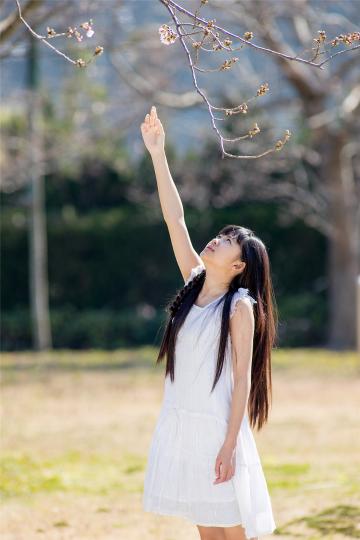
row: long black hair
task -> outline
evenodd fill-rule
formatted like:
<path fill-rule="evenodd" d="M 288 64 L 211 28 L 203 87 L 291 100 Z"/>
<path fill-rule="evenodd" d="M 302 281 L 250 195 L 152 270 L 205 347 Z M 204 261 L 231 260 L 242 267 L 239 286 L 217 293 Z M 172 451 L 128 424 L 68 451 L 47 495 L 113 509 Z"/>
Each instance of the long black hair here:
<path fill-rule="evenodd" d="M 219 303 L 223 303 L 221 318 L 221 328 L 217 358 L 216 370 L 211 392 L 213 391 L 220 377 L 223 367 L 227 342 L 230 326 L 230 312 L 233 295 L 239 287 L 248 288 L 250 294 L 256 301 L 254 308 L 255 327 L 253 341 L 253 353 L 251 375 L 251 386 L 248 404 L 249 419 L 251 426 L 259 431 L 267 420 L 272 396 L 271 361 L 271 352 L 276 340 L 278 319 L 274 293 L 271 277 L 269 257 L 264 243 L 248 228 L 235 225 L 227 225 L 220 230 L 219 235 L 234 235 L 238 244 L 240 257 L 246 264 L 244 270 L 233 278 L 229 285 L 228 291 L 221 299 Z M 170 374 L 171 381 L 174 381 L 174 355 L 177 335 L 200 292 L 205 281 L 206 269 L 204 269 L 178 291 L 176 295 L 165 308 L 169 314 L 156 363 L 160 362 L 166 354 L 166 366 L 165 375 Z"/>

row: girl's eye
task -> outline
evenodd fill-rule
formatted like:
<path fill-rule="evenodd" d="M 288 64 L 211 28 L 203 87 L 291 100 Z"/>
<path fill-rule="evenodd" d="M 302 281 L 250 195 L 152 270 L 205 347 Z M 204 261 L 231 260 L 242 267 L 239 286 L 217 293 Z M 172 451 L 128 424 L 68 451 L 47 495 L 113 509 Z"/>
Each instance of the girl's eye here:
<path fill-rule="evenodd" d="M 222 236 L 223 235 L 219 234 L 215 237 L 217 238 L 221 238 Z M 231 240 L 229 238 L 225 239 L 231 244 Z"/>

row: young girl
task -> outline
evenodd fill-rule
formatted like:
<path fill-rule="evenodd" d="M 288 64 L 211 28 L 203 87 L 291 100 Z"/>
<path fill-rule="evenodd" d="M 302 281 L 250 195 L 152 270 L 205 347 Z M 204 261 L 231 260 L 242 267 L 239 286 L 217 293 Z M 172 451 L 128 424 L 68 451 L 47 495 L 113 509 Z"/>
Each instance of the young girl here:
<path fill-rule="evenodd" d="M 272 533 L 276 527 L 266 482 L 251 428 L 260 429 L 267 420 L 271 395 L 271 350 L 275 341 L 276 323 L 269 260 L 265 245 L 252 231 L 242 226 L 230 225 L 223 228 L 198 255 L 194 249 L 185 223 L 182 203 L 168 167 L 164 149 L 165 133 L 154 106 L 141 125 L 143 139 L 153 161 L 161 206 L 177 262 L 185 283 L 167 309 L 169 316 L 160 348 L 157 363 L 166 355 L 166 364 L 163 401 L 150 446 L 144 484 L 143 510 L 159 514 L 181 516 L 197 526 L 201 540 L 256 540 L 259 536 Z"/>

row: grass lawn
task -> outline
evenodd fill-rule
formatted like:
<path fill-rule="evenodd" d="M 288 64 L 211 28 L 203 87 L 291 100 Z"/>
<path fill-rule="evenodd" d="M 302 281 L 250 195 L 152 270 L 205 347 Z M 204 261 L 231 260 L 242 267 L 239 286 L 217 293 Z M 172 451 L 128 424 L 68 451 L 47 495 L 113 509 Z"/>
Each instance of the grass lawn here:
<path fill-rule="evenodd" d="M 111 351 L 57 351 L 49 353 L 2 353 L 2 400 L 1 477 L 2 507 L 1 540 L 96 540 L 194 540 L 199 538 L 195 527 L 180 518 L 159 516 L 142 511 L 141 502 L 144 472 L 149 444 L 162 399 L 164 364 L 154 367 L 156 349 L 146 347 L 137 349 Z M 277 528 L 273 536 L 283 539 L 327 539 L 360 538 L 360 360 L 355 353 L 336 353 L 315 349 L 281 349 L 273 353 L 273 400 L 269 423 L 258 433 L 254 433 L 270 491 Z"/>

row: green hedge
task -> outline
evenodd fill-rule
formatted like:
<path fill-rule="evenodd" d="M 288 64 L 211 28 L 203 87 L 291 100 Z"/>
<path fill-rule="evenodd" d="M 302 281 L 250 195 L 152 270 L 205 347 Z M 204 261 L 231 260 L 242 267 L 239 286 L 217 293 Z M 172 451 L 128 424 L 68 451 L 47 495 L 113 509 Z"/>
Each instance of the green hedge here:
<path fill-rule="evenodd" d="M 151 318 L 144 317 L 132 310 L 124 310 L 120 312 L 109 310 L 78 310 L 70 307 L 51 311 L 50 315 L 53 347 L 57 349 L 67 348 L 72 349 L 104 349 L 111 350 L 123 347 L 135 346 L 145 344 L 158 345 L 161 337 L 166 316 L 165 312 L 156 311 Z M 4 313 L 1 320 L 2 340 L 1 347 L 3 351 L 32 349 L 31 323 L 29 310 L 18 310 Z"/>
<path fill-rule="evenodd" d="M 61 212 L 49 212 L 47 217 L 49 289 L 53 341 L 54 347 L 86 348 L 90 347 L 110 349 L 123 346 L 153 343 L 164 316 L 164 307 L 184 282 L 175 260 L 167 229 L 158 210 L 138 205 L 78 214 L 73 207 L 64 207 Z M 227 223 L 244 224 L 254 229 L 266 244 L 271 260 L 272 274 L 280 319 L 280 342 L 282 346 L 315 345 L 324 343 L 327 317 L 327 283 L 325 275 L 326 247 L 324 238 L 298 221 L 287 227 L 278 226 L 278 208 L 274 205 L 255 203 L 244 203 L 232 208 L 218 209 L 201 213 L 192 209 L 186 211 L 187 222 L 194 247 L 200 252 L 211 236 Z M 3 350 L 17 350 L 31 347 L 31 328 L 29 319 L 28 236 L 24 209 L 7 208 L 2 213 L 1 303 L 2 307 L 1 328 Z M 154 317 L 146 320 L 140 315 L 142 308 Z"/>
<path fill-rule="evenodd" d="M 53 343 L 53 348 L 86 349 L 90 348 L 111 350 L 121 347 L 128 347 L 147 344 L 157 346 L 160 342 L 166 319 L 166 312 L 162 309 L 154 310 L 149 306 L 144 305 L 142 309 L 125 309 L 120 312 L 107 309 L 94 309 L 80 310 L 71 307 L 52 310 L 50 314 Z M 304 294 L 296 297 L 285 298 L 280 305 L 279 338 L 281 346 L 295 347 L 301 343 L 314 344 L 325 344 L 325 327 L 323 322 L 326 315 L 325 310 L 325 302 L 320 301 L 316 295 Z M 18 309 L 2 313 L 1 326 L 2 341 L 1 346 L 2 350 L 23 350 L 32 348 L 30 314 L 28 310 Z"/>

